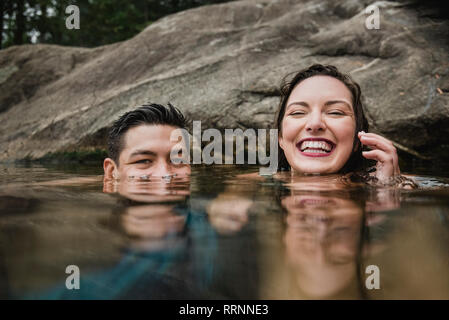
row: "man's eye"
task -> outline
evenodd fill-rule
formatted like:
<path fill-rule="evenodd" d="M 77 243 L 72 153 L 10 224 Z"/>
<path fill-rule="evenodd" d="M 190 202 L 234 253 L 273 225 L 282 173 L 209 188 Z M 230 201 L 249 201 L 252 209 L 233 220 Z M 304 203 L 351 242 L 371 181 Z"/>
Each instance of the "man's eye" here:
<path fill-rule="evenodd" d="M 147 159 L 144 159 L 137 161 L 134 163 L 143 164 L 151 164 L 152 162 L 151 160 Z"/>

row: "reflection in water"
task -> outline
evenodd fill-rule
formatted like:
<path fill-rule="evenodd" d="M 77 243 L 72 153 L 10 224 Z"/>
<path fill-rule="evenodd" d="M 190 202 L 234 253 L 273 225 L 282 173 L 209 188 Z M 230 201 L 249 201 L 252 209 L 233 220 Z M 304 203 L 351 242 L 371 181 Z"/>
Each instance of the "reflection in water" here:
<path fill-rule="evenodd" d="M 284 238 L 286 258 L 292 279 L 291 285 L 296 286 L 296 294 L 305 298 L 320 298 L 344 297 L 363 298 L 363 290 L 357 280 L 360 264 L 360 250 L 364 247 L 361 243 L 364 226 L 364 211 L 361 201 L 354 200 L 343 194 L 339 196 L 297 191 L 292 191 L 291 195 L 284 197 L 281 202 L 286 211 L 286 226 Z"/>
<path fill-rule="evenodd" d="M 185 241 L 185 235 L 187 231 L 187 202 L 189 193 L 189 182 L 188 178 L 180 178 L 172 181 L 168 181 L 161 179 L 154 179 L 148 182 L 144 182 L 137 180 L 126 180 L 120 183 L 113 181 L 104 181 L 103 191 L 109 193 L 118 195 L 117 206 L 113 211 L 111 218 L 110 224 L 115 230 L 122 231 L 128 238 L 128 245 L 130 248 L 153 249 L 161 249 L 175 247 L 176 243 Z"/>
<path fill-rule="evenodd" d="M 356 185 L 348 185 L 344 179 L 328 177 L 302 177 L 292 179 L 285 189 L 278 194 L 278 200 L 284 211 L 284 226 L 281 246 L 266 255 L 268 270 L 265 275 L 265 286 L 261 288 L 261 297 L 280 299 L 379 299 L 405 297 L 413 298 L 434 297 L 449 297 L 449 281 L 448 272 L 443 270 L 448 261 L 447 254 L 441 255 L 440 249 L 435 247 L 435 235 L 429 235 L 428 230 L 439 230 L 440 235 L 436 237 L 441 239 L 441 232 L 447 235 L 447 231 L 441 223 L 432 227 L 414 223 L 420 213 L 416 208 L 401 208 L 414 193 L 390 188 L 362 188 Z M 379 266 L 381 290 L 370 290 L 365 286 L 368 275 L 365 268 L 370 265 Z M 414 269 L 434 269 L 436 273 L 428 272 L 426 278 L 417 275 L 410 267 L 410 261 L 413 261 Z M 409 241 L 414 243 L 415 251 L 406 253 Z M 417 237 L 417 231 L 425 236 Z M 422 259 L 425 255 L 434 259 Z M 276 255 L 278 259 L 272 259 Z"/>
<path fill-rule="evenodd" d="M 122 249 L 122 256 L 116 265 L 100 271 L 82 275 L 79 290 L 67 290 L 63 284 L 49 290 L 26 297 L 29 298 L 60 299 L 140 299 L 197 298 L 214 297 L 207 291 L 211 280 L 215 247 L 214 235 L 208 224 L 204 214 L 190 211 L 187 205 L 189 197 L 189 182 L 185 180 L 161 181 L 148 182 L 128 181 L 111 185 L 105 183 L 103 190 L 117 197 L 117 204 L 113 209 L 109 219 L 103 222 L 107 227 L 122 234 L 126 240 Z M 207 244 L 201 246 L 201 251 L 194 243 L 207 238 Z"/>
<path fill-rule="evenodd" d="M 126 179 L 120 183 L 84 178 L 75 185 L 63 180 L 40 183 L 24 183 L 19 171 L 20 181 L 2 185 L 0 189 L 0 298 L 109 299 L 184 299 L 220 298 L 243 299 L 263 298 L 282 299 L 320 299 L 449 298 L 448 245 L 449 206 L 447 189 L 406 191 L 390 188 L 373 188 L 349 182 L 340 176 L 316 176 L 294 177 L 280 174 L 275 177 L 252 180 L 235 178 L 241 171 L 219 167 L 215 170 L 208 168 L 193 170 L 191 178 L 153 179 Z M 366 276 L 365 267 L 376 264 L 380 270 L 380 290 L 368 290 L 365 286 Z M 80 290 L 66 290 L 67 265 L 78 265 L 81 273 Z M 31 168 L 26 173 L 35 181 L 43 180 L 30 174 Z"/>

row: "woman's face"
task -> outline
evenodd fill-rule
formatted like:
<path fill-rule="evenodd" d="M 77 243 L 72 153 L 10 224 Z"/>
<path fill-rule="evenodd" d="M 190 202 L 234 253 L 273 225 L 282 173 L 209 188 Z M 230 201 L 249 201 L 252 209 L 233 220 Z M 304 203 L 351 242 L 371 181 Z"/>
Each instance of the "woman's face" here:
<path fill-rule="evenodd" d="M 355 134 L 355 118 L 352 103 L 352 94 L 343 82 L 329 76 L 313 76 L 297 84 L 287 101 L 285 112 L 281 124 L 281 134 L 279 138 L 279 143 L 293 172 L 302 173 L 316 173 L 325 174 L 338 172 L 348 160 L 353 150 L 353 145 Z"/>

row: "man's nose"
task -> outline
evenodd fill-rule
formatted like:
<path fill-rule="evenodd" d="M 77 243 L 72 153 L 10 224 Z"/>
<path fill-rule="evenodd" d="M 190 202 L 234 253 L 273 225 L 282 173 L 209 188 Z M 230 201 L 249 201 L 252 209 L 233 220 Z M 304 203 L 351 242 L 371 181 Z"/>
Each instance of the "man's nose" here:
<path fill-rule="evenodd" d="M 152 176 L 159 177 L 161 177 L 173 174 L 171 165 L 165 160 L 159 160 L 153 168 Z"/>
<path fill-rule="evenodd" d="M 317 110 L 310 113 L 307 120 L 306 126 L 306 130 L 310 132 L 323 131 L 327 128 L 326 127 L 324 120 L 323 122 L 322 112 Z"/>

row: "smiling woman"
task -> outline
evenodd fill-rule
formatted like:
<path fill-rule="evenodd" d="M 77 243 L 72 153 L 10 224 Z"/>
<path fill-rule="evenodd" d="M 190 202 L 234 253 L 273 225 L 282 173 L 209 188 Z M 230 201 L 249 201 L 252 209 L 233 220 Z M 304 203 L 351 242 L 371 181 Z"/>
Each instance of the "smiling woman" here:
<path fill-rule="evenodd" d="M 356 124 L 351 99 L 351 93 L 341 81 L 329 76 L 314 76 L 303 81 L 296 86 L 288 98 L 281 127 L 281 135 L 279 139 L 279 143 L 289 164 L 294 172 L 309 173 L 334 173 L 341 170 L 351 155 L 359 146 L 354 144 Z"/>
<path fill-rule="evenodd" d="M 285 81 L 281 86 L 281 99 L 276 117 L 276 125 L 279 130 L 279 145 L 281 149 L 279 153 L 279 165 L 281 169 L 299 173 L 344 173 L 359 169 L 363 162 L 360 143 L 356 136 L 358 131 L 368 131 L 368 123 L 364 115 L 360 87 L 347 75 L 340 73 L 336 67 L 319 65 L 317 64 L 299 72 L 289 81 Z"/>
<path fill-rule="evenodd" d="M 279 169 L 284 170 L 289 170 L 294 174 L 326 174 L 355 172 L 362 169 L 365 163 L 364 158 L 377 161 L 376 170 L 371 176 L 377 181 L 383 183 L 394 182 L 400 175 L 396 150 L 392 143 L 382 136 L 372 133 L 365 133 L 368 129 L 368 123 L 365 117 L 363 109 L 360 86 L 348 75 L 341 73 L 335 66 L 315 64 L 308 68 L 297 72 L 290 81 L 284 81 L 281 87 L 281 99 L 276 116 L 275 124 L 279 131 Z M 369 147 L 371 151 L 362 151 L 362 145 Z"/>

